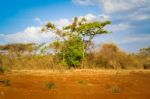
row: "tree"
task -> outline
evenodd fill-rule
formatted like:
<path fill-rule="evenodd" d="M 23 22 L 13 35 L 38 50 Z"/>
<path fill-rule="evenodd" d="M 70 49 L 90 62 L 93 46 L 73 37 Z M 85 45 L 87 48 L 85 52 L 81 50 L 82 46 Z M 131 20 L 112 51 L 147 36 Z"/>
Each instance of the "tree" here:
<path fill-rule="evenodd" d="M 140 50 L 139 55 L 149 57 L 150 55 L 150 47 L 145 48 L 141 49 Z"/>
<path fill-rule="evenodd" d="M 104 29 L 104 27 L 112 23 L 111 22 L 111 21 L 98 22 L 98 21 L 88 23 L 86 19 L 84 18 L 83 18 L 80 20 L 79 21 L 77 17 L 75 17 L 73 23 L 70 25 L 64 28 L 66 30 L 71 30 L 69 31 L 73 32 L 82 38 L 83 43 L 84 42 L 82 46 L 83 48 L 83 52 L 84 50 L 83 55 L 83 59 L 85 55 L 84 55 L 86 50 L 92 43 L 93 38 L 97 35 L 99 34 L 103 34 L 112 33 Z"/>
<path fill-rule="evenodd" d="M 31 43 L 25 44 L 15 43 L 17 44 L 9 44 L 0 46 L 0 50 L 4 50 L 9 52 L 9 54 L 11 54 L 13 56 L 20 56 L 22 54 L 31 54 L 31 51 L 32 53 L 34 49 L 35 51 L 36 45 L 35 43 Z"/>
<path fill-rule="evenodd" d="M 63 62 L 67 63 L 67 65 L 76 66 L 80 65 L 85 56 L 86 51 L 87 49 L 90 45 L 91 44 L 94 37 L 99 34 L 104 34 L 111 33 L 103 28 L 111 23 L 111 21 L 97 22 L 99 21 L 91 22 L 87 22 L 87 20 L 85 18 L 79 19 L 76 17 L 75 16 L 73 23 L 65 27 L 62 28 L 64 29 L 60 29 L 56 28 L 56 26 L 50 22 L 47 23 L 42 29 L 42 31 L 47 32 L 47 31 L 51 31 L 55 33 L 55 34 L 61 38 L 61 40 L 56 42 L 57 41 L 53 41 L 56 43 L 52 43 L 56 45 L 61 43 L 60 52 L 60 54 L 62 58 Z M 55 46 L 55 49 L 59 48 Z"/>
<path fill-rule="evenodd" d="M 71 67 L 75 67 L 79 66 L 82 60 L 83 56 L 82 55 L 83 51 L 82 46 L 83 43 L 81 38 L 77 36 L 70 36 L 68 40 L 64 42 L 65 44 L 65 49 L 63 50 L 61 50 L 61 54 L 62 58 L 61 56 L 62 60 L 64 57 L 64 62 Z"/>

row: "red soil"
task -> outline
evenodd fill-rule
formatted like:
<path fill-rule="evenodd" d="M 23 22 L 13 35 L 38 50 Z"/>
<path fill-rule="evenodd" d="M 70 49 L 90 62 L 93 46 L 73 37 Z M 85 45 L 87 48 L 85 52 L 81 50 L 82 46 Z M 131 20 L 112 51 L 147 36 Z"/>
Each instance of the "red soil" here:
<path fill-rule="evenodd" d="M 105 72 L 107 73 L 95 72 L 97 73 L 91 72 L 93 73 L 87 72 L 89 71 L 85 72 L 75 71 L 77 72 L 61 73 L 49 73 L 45 74 L 43 73 L 36 74 L 32 73 L 30 74 L 22 73 L 15 74 L 17 73 L 11 73 L 3 75 L 0 75 L 0 80 L 9 79 L 10 81 L 10 86 L 6 86 L 2 83 L 0 83 L 0 99 L 150 99 L 150 73 L 146 72 L 146 73 L 142 71 L 142 72 L 137 71 L 125 73 L 117 72 L 113 73 Z M 52 82 L 55 84 L 55 88 L 51 89 L 46 86 L 48 82 Z"/>

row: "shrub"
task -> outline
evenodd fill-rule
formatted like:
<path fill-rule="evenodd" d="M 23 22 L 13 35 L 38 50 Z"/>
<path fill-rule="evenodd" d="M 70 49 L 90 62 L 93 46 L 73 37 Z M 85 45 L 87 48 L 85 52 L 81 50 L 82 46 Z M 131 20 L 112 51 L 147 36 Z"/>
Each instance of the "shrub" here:
<path fill-rule="evenodd" d="M 65 42 L 65 49 L 62 49 L 61 53 L 62 61 L 63 61 L 70 67 L 68 68 L 72 67 L 75 67 L 80 66 L 81 62 L 83 58 L 83 52 L 84 54 L 83 49 L 82 47 L 83 43 L 80 37 L 75 36 L 71 36 L 73 37 L 70 37 L 68 41 Z"/>
<path fill-rule="evenodd" d="M 144 69 L 150 69 L 150 61 L 149 61 L 145 63 L 144 64 Z"/>
<path fill-rule="evenodd" d="M 56 87 L 55 83 L 54 82 L 50 82 L 46 84 L 46 87 L 49 89 L 55 89 Z"/>
<path fill-rule="evenodd" d="M 10 86 L 10 80 L 6 79 L 7 80 L 0 80 L 0 83 L 4 84 L 6 86 Z"/>
<path fill-rule="evenodd" d="M 114 93 L 120 93 L 121 91 L 121 89 L 116 85 L 111 87 L 111 92 Z"/>
<path fill-rule="evenodd" d="M 79 80 L 78 83 L 83 85 L 87 84 L 87 81 L 85 80 Z"/>
<path fill-rule="evenodd" d="M 97 66 L 105 68 L 118 69 L 127 69 L 136 68 L 140 68 L 141 64 L 141 59 L 139 59 L 136 55 L 132 54 L 129 54 L 123 51 L 114 44 L 103 44 L 98 52 L 94 52 L 93 64 L 94 62 Z"/>
<path fill-rule="evenodd" d="M 0 73 L 4 73 L 6 70 L 7 69 L 3 66 L 0 66 Z"/>

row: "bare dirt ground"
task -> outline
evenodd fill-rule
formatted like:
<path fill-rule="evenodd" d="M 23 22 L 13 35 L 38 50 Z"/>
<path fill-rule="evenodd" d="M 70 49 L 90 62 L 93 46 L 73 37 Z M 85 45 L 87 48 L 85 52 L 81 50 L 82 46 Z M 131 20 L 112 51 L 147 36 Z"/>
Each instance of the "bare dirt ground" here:
<path fill-rule="evenodd" d="M 81 70 L 59 71 L 29 71 L 23 70 L 25 71 L 13 71 L 9 73 L 4 74 L 0 74 L 0 99 L 150 99 L 150 71 L 138 70 L 126 70 L 122 71 L 108 70 Z M 9 82 L 1 82 L 4 81 L 8 81 L 9 79 Z"/>

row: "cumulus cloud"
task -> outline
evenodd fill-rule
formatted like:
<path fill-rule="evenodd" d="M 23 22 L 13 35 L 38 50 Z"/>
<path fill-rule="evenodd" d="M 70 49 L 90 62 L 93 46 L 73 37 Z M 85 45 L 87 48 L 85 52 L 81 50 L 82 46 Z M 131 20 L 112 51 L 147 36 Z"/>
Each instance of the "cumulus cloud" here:
<path fill-rule="evenodd" d="M 114 22 L 119 21 L 123 23 L 128 21 L 128 23 L 133 23 L 131 24 L 137 25 L 132 22 L 137 21 L 149 20 L 150 18 L 150 8 L 149 3 L 150 5 L 150 0 L 72 0 L 75 2 L 82 5 L 86 5 L 90 6 L 91 5 L 97 5 L 99 6 L 101 11 L 99 11 L 105 15 L 110 16 L 111 16 L 112 21 Z"/>
<path fill-rule="evenodd" d="M 148 0 L 72 0 L 75 2 L 79 4 L 86 5 L 94 5 L 94 4 L 96 5 L 103 6 L 103 8 L 104 12 L 109 13 L 120 12 L 125 11 L 134 10 L 138 8 L 149 7 L 150 1 Z"/>
<path fill-rule="evenodd" d="M 133 26 L 128 23 L 118 23 L 120 24 L 115 24 L 110 26 L 110 27 L 108 28 L 114 32 L 118 32 L 123 31 L 134 28 L 134 26 Z"/>
<path fill-rule="evenodd" d="M 41 28 L 42 27 L 38 27 L 30 26 L 32 27 L 27 27 L 24 31 L 15 33 L 13 34 L 6 34 L 8 35 L 2 34 L 1 33 L 0 38 L 2 38 L 4 42 L 5 41 L 7 43 L 25 43 L 36 42 L 34 43 L 46 42 L 51 41 L 53 38 L 54 40 L 55 34 L 51 32 L 47 33 L 42 33 L 40 32 Z"/>
<path fill-rule="evenodd" d="M 108 12 L 106 13 L 110 13 L 119 12 L 126 11 L 137 10 L 135 9 L 139 8 L 147 6 L 147 7 L 150 5 L 148 5 L 150 2 L 149 0 L 98 0 L 101 1 L 102 4 L 104 8 L 104 11 Z"/>
<path fill-rule="evenodd" d="M 31 43 L 32 42 L 37 43 L 41 43 L 46 42 L 44 43 L 50 42 L 57 38 L 57 35 L 56 37 L 55 33 L 49 31 L 48 33 L 42 33 L 41 30 L 42 26 L 37 27 L 35 26 L 29 26 L 22 31 L 16 33 L 8 34 L 0 34 L 0 37 L 1 41 L 0 43 Z M 52 21 L 57 27 L 61 29 L 61 28 L 70 24 L 70 20 L 65 18 L 66 19 L 63 19 Z M 38 17 L 37 17 L 33 19 L 39 23 L 39 24 L 43 25 L 48 22 L 44 22 Z"/>
<path fill-rule="evenodd" d="M 69 19 L 65 18 L 63 19 L 52 21 L 57 27 L 61 29 L 61 28 L 70 24 L 71 22 Z"/>

